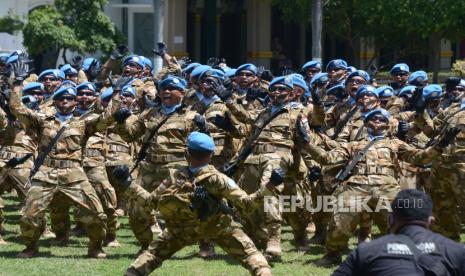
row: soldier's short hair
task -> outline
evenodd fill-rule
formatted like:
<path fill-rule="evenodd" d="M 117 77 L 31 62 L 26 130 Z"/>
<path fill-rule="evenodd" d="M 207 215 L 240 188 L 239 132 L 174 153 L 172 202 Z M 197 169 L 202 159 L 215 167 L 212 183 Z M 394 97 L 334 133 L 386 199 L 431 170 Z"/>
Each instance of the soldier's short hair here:
<path fill-rule="evenodd" d="M 433 208 L 432 200 L 429 195 L 419 190 L 415 189 L 406 189 L 399 192 L 396 197 L 391 204 L 391 206 L 394 218 L 404 219 L 405 220 L 412 221 L 414 220 L 427 221 L 432 214 L 432 206 Z"/>

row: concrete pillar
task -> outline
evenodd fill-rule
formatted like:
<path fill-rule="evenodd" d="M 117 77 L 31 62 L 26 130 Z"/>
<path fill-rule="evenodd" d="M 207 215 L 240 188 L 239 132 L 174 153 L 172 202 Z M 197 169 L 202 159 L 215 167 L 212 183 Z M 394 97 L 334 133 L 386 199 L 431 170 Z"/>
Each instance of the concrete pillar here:
<path fill-rule="evenodd" d="M 247 56 L 248 62 L 251 62 L 257 65 L 262 65 L 269 69 L 272 56 L 271 45 L 271 0 L 246 0 L 247 22 Z"/>
<path fill-rule="evenodd" d="M 441 40 L 440 53 L 440 65 L 439 69 L 441 70 L 446 69 L 444 70 L 449 70 L 451 67 L 451 59 L 453 56 L 453 52 L 452 50 L 450 41 L 443 39 Z"/>
<path fill-rule="evenodd" d="M 169 50 L 169 54 L 174 56 L 178 58 L 180 57 L 187 56 L 186 47 L 187 42 L 186 34 L 187 30 L 186 26 L 187 6 L 187 0 L 170 0 L 165 2 L 165 13 L 164 36 L 164 40 Z"/>

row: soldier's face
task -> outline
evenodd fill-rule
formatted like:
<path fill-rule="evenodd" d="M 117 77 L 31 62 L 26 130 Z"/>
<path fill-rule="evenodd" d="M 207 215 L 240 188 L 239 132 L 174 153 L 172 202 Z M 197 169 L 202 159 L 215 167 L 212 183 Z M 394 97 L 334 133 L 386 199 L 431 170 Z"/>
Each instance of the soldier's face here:
<path fill-rule="evenodd" d="M 61 80 L 52 75 L 44 76 L 42 82 L 44 86 L 46 91 L 50 93 L 54 92 L 56 88 L 60 83 L 61 85 Z"/>
<path fill-rule="evenodd" d="M 77 75 L 69 75 L 65 77 L 67 78 L 65 79 L 73 81 L 75 83 L 79 82 L 78 81 L 78 79 Z"/>
<path fill-rule="evenodd" d="M 409 75 L 409 73 L 400 71 L 402 72 L 397 72 L 397 73 L 393 75 L 393 81 L 399 83 L 399 84 L 403 84 L 407 82 Z"/>
<path fill-rule="evenodd" d="M 310 81 L 313 77 L 315 75 L 320 72 L 321 72 L 321 70 L 316 68 L 310 68 L 306 70 L 305 78 L 306 82 L 310 82 Z"/>
<path fill-rule="evenodd" d="M 120 94 L 121 101 L 121 105 L 124 109 L 125 108 L 131 109 L 133 106 L 135 102 L 135 98 L 132 94 L 127 92 L 124 92 Z"/>
<path fill-rule="evenodd" d="M 270 89 L 269 96 L 271 100 L 272 105 L 278 106 L 287 103 L 291 94 L 292 90 L 288 87 L 284 85 L 280 84 L 276 84 Z"/>
<path fill-rule="evenodd" d="M 376 114 L 371 116 L 369 120 L 365 123 L 369 133 L 373 135 L 382 135 L 387 128 L 388 130 L 389 123 L 388 119 L 380 114 Z"/>
<path fill-rule="evenodd" d="M 184 91 L 177 89 L 179 88 L 171 87 L 166 87 L 161 91 L 160 95 L 161 99 L 163 105 L 169 107 L 180 104 L 184 95 Z"/>
<path fill-rule="evenodd" d="M 149 67 L 145 67 L 144 70 L 143 76 L 146 77 L 150 77 L 151 75 L 151 68 Z"/>
<path fill-rule="evenodd" d="M 95 101 L 96 100 L 96 96 L 95 93 L 90 90 L 79 90 L 76 97 L 77 106 L 82 109 L 85 110 L 89 109 Z"/>
<path fill-rule="evenodd" d="M 211 77 L 203 77 L 200 83 L 200 90 L 205 97 L 209 98 L 213 96 L 214 96 L 215 93 L 212 87 L 213 83 L 216 81 L 215 78 Z"/>
<path fill-rule="evenodd" d="M 257 77 L 255 76 L 253 72 L 246 70 L 242 70 L 237 74 L 235 78 L 237 83 L 240 87 L 241 89 L 245 89 L 250 87 L 251 86 L 257 81 Z"/>
<path fill-rule="evenodd" d="M 461 86 L 457 86 L 451 91 L 451 95 L 453 99 L 459 100 L 459 98 L 465 94 L 465 87 Z"/>
<path fill-rule="evenodd" d="M 44 91 L 37 89 L 39 90 L 34 90 L 29 92 L 29 93 L 26 94 L 31 95 L 36 98 L 39 104 L 44 100 Z"/>
<path fill-rule="evenodd" d="M 346 89 L 353 98 L 355 98 L 355 95 L 357 91 L 360 87 L 366 83 L 365 79 L 361 77 L 357 76 L 356 76 L 354 77 L 353 77 L 349 80 L 347 80 L 346 87 Z"/>
<path fill-rule="evenodd" d="M 137 64 L 133 62 L 129 62 L 125 64 L 123 70 L 123 76 L 130 76 L 139 77 L 142 75 L 143 71 L 143 69 Z"/>
<path fill-rule="evenodd" d="M 379 107 L 380 103 L 379 99 L 375 96 L 368 93 L 363 95 L 357 99 L 357 104 L 362 111 L 365 112 L 373 109 L 374 108 Z"/>
<path fill-rule="evenodd" d="M 332 68 L 331 70 L 327 72 L 328 74 L 328 76 L 331 82 L 338 82 L 342 80 L 343 80 L 346 75 L 346 70 L 342 68 Z"/>
<path fill-rule="evenodd" d="M 293 101 L 300 102 L 302 96 L 305 92 L 305 91 L 302 87 L 296 86 L 294 86 L 294 89 L 292 95 L 292 99 Z"/>
<path fill-rule="evenodd" d="M 73 112 L 76 106 L 76 98 L 73 96 L 69 95 L 66 95 L 54 100 L 55 108 L 62 114 L 68 114 Z"/>

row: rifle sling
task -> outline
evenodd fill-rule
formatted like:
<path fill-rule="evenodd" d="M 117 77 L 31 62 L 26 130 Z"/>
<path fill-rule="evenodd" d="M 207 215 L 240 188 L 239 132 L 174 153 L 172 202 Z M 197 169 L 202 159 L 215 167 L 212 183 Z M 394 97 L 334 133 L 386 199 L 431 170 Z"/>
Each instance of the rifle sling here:
<path fill-rule="evenodd" d="M 346 179 L 347 176 L 351 173 L 353 169 L 356 165 L 367 153 L 370 148 L 378 141 L 382 140 L 384 138 L 376 138 L 372 140 L 363 148 L 363 150 L 362 151 L 357 153 L 350 161 L 347 165 L 342 173 L 338 174 L 337 179 L 342 181 Z"/>
<path fill-rule="evenodd" d="M 350 111 L 339 124 L 336 125 L 334 133 L 331 138 L 333 140 L 335 140 L 346 125 L 350 119 L 351 119 L 358 109 L 356 106 L 355 107 L 350 110 Z"/>

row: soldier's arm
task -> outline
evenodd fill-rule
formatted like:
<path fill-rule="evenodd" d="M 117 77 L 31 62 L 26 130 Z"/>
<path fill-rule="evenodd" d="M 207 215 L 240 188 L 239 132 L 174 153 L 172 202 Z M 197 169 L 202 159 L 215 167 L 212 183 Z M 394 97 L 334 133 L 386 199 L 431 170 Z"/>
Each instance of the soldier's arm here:
<path fill-rule="evenodd" d="M 144 134 L 146 130 L 145 123 L 145 111 L 137 116 L 136 115 L 132 115 L 122 124 L 116 124 L 116 130 L 123 140 L 129 143 L 131 143 L 137 141 Z"/>
<path fill-rule="evenodd" d="M 321 104 L 316 105 L 312 103 L 310 103 L 308 109 L 308 114 L 307 116 L 309 120 L 309 125 L 312 127 L 321 127 L 324 125 L 325 121 L 325 113 L 323 105 Z"/>
<path fill-rule="evenodd" d="M 7 127 L 8 123 L 8 119 L 6 114 L 1 108 L 0 110 L 0 129 L 3 130 Z"/>
<path fill-rule="evenodd" d="M 240 207 L 241 209 L 250 210 L 254 205 L 254 203 L 258 195 L 256 194 L 249 195 L 237 185 L 235 181 L 225 175 L 218 173 L 209 177 L 208 182 L 208 191 L 218 198 L 225 198 L 233 203 L 233 205 Z"/>
<path fill-rule="evenodd" d="M 240 122 L 248 126 L 252 125 L 254 121 L 253 117 L 242 105 L 237 103 L 234 99 L 229 99 L 226 101 L 226 105 L 230 111 L 233 116 Z"/>
<path fill-rule="evenodd" d="M 22 92 L 22 86 L 13 86 L 13 90 L 10 94 L 10 98 L 9 107 L 13 115 L 24 125 L 26 129 L 33 129 L 39 131 L 42 124 L 42 120 L 38 113 L 33 111 L 29 109 L 21 102 Z"/>
<path fill-rule="evenodd" d="M 335 140 L 339 145 L 344 146 L 350 141 L 350 135 L 353 129 L 353 125 L 349 123 L 350 124 L 347 124 L 339 134 Z"/>
<path fill-rule="evenodd" d="M 157 74 L 154 78 L 155 80 L 159 80 L 164 79 L 167 75 L 174 74 L 172 75 L 177 75 L 181 73 L 181 67 L 176 58 L 167 54 L 163 55 L 163 59 L 166 64 Z"/>
<path fill-rule="evenodd" d="M 125 195 L 137 202 L 140 206 L 142 206 L 147 209 L 154 209 L 156 208 L 158 203 L 159 197 L 156 192 L 156 189 L 154 192 L 150 193 L 140 186 L 135 184 L 136 183 L 132 183 L 125 191 Z"/>
<path fill-rule="evenodd" d="M 440 156 L 442 153 L 441 149 L 435 146 L 429 147 L 423 150 L 414 147 L 400 140 L 397 139 L 395 140 L 398 144 L 398 150 L 397 155 L 399 159 L 415 165 L 425 165 L 431 163 L 435 159 Z"/>
<path fill-rule="evenodd" d="M 96 117 L 86 121 L 85 126 L 85 132 L 88 137 L 92 136 L 95 132 L 103 131 L 112 125 L 115 121 L 113 114 L 119 109 L 121 105 L 121 101 L 118 93 L 115 93 L 112 98 L 109 104 L 100 115 Z"/>

